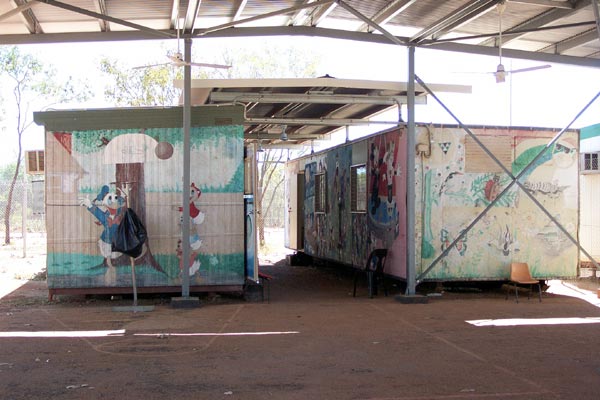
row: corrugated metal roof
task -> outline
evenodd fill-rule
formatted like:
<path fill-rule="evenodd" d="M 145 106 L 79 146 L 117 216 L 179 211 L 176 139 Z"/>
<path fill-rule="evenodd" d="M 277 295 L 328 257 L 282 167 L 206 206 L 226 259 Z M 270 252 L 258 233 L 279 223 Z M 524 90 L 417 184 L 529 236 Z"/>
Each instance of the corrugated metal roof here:
<path fill-rule="evenodd" d="M 151 30 L 162 30 L 175 37 L 172 13 L 178 6 L 180 18 L 193 14 L 193 37 L 198 38 L 210 32 L 211 37 L 271 35 L 306 35 L 336 37 L 344 37 L 344 30 L 352 40 L 375 41 L 389 43 L 389 39 L 370 32 L 377 31 L 373 26 L 366 28 L 365 19 L 369 19 L 392 31 L 419 32 L 423 35 L 398 38 L 407 45 L 426 46 L 441 45 L 450 38 L 474 35 L 490 35 L 475 41 L 460 39 L 469 46 L 460 46 L 460 51 L 482 54 L 495 54 L 499 43 L 493 35 L 497 35 L 499 18 L 497 4 L 504 2 L 506 6 L 502 16 L 505 56 L 510 57 L 600 67 L 600 31 L 594 9 L 600 7 L 598 0 L 370 0 L 313 0 L 249 0 L 245 1 L 197 0 L 188 1 L 104 0 L 67 0 L 60 2 L 53 0 L 15 0 L 0 3 L 0 44 L 15 44 L 69 41 L 157 39 Z M 322 28 L 326 26 L 341 26 L 332 21 L 346 21 L 347 27 L 341 31 Z M 260 19 L 260 16 L 279 14 L 279 18 Z M 246 18 L 257 18 L 250 24 L 244 24 Z M 522 32 L 516 35 L 508 35 L 515 28 Z M 145 29 L 136 29 L 130 25 L 137 24 Z M 561 28 L 550 30 L 546 28 L 557 26 Z M 526 51 L 510 53 L 514 49 Z M 107 25 L 102 19 L 111 19 Z M 232 24 L 223 27 L 224 21 Z"/>

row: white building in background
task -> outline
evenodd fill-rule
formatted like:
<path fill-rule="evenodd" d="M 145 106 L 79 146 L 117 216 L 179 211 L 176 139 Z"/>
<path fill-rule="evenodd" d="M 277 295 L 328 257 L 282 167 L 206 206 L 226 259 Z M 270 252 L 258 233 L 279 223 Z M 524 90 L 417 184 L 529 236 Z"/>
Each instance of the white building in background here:
<path fill-rule="evenodd" d="M 599 163 L 600 153 L 600 124 L 596 124 L 580 129 L 580 245 L 594 258 L 596 262 L 600 262 L 600 167 Z M 585 263 L 590 260 L 582 252 L 581 257 L 581 261 Z"/>

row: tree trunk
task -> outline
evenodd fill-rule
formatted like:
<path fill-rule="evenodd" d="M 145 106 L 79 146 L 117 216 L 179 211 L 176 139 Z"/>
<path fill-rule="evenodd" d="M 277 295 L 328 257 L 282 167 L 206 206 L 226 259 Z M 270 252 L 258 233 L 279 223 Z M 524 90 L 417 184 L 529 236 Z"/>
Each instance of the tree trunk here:
<path fill-rule="evenodd" d="M 19 174 L 21 160 L 19 151 L 19 154 L 13 177 L 10 185 L 7 199 L 7 203 L 5 209 L 4 221 L 5 229 L 5 245 L 9 245 L 11 241 L 10 230 L 10 216 L 12 208 L 12 202 L 14 190 Z M 19 149 L 20 151 L 20 136 L 19 138 Z"/>

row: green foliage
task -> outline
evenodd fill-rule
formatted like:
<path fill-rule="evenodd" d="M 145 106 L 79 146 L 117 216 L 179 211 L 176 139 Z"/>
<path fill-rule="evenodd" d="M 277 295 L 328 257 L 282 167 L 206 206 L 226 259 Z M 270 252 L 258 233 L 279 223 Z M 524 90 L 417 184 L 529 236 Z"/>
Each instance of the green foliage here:
<path fill-rule="evenodd" d="M 14 82 L 13 91 L 18 105 L 23 105 L 22 101 L 26 103 L 33 102 L 46 102 L 45 107 L 54 104 L 72 101 L 85 101 L 92 95 L 87 83 L 75 81 L 71 77 L 63 81 L 58 81 L 56 71 L 52 66 L 48 66 L 43 64 L 31 54 L 23 53 L 17 45 L 12 47 L 0 47 L 0 73 Z"/>
<path fill-rule="evenodd" d="M 182 69 L 166 65 L 137 69 L 128 69 L 122 66 L 118 61 L 107 58 L 103 58 L 100 62 L 100 71 L 112 79 L 112 86 L 107 86 L 104 93 L 106 99 L 113 102 L 115 106 L 131 106 L 135 107 L 148 106 L 171 106 L 176 104 L 179 96 L 180 90 L 173 87 L 173 80 L 178 79 L 182 79 Z"/>
<path fill-rule="evenodd" d="M 29 111 L 30 105 L 35 104 L 36 107 L 46 108 L 54 104 L 72 101 L 85 101 L 90 95 L 90 91 L 87 85 L 73 81 L 72 77 L 64 81 L 58 81 L 55 70 L 51 67 L 45 65 L 30 54 L 22 53 L 19 47 L 0 47 L 0 77 L 6 77 L 7 81 L 12 83 L 11 87 L 14 101 L 16 125 L 16 136 L 18 144 L 17 160 L 14 166 L 6 203 L 4 207 L 5 244 L 10 243 L 10 231 L 13 190 L 20 173 L 22 138 L 28 127 L 33 123 Z"/>
<path fill-rule="evenodd" d="M 313 54 L 295 47 L 290 44 L 289 46 L 266 46 L 259 51 L 242 48 L 232 49 L 225 49 L 222 54 L 226 64 L 233 65 L 231 69 L 227 70 L 227 78 L 245 78 L 249 79 L 270 78 L 292 78 L 315 77 L 319 59 Z"/>
<path fill-rule="evenodd" d="M 14 172 L 16 168 L 16 163 L 13 162 L 13 163 L 2 166 L 0 166 L 0 182 L 8 182 L 13 178 Z M 23 175 L 25 174 L 25 170 L 21 170 L 19 176 L 18 180 L 21 181 L 23 180 Z"/>

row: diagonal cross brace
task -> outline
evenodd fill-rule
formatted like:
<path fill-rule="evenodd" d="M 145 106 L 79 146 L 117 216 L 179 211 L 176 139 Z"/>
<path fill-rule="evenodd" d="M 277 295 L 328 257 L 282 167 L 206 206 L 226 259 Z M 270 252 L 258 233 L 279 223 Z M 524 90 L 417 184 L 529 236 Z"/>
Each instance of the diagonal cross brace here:
<path fill-rule="evenodd" d="M 519 180 L 539 159 L 571 126 L 587 109 L 600 95 L 599 91 L 563 130 L 561 130 L 515 177 L 474 134 L 450 111 L 419 77 L 415 75 L 415 79 L 455 120 L 463 130 L 465 130 L 471 137 L 498 166 L 511 178 L 511 181 L 485 209 L 464 229 L 461 232 L 447 248 L 430 264 L 428 268 L 417 277 L 417 282 L 420 282 L 437 264 L 440 260 L 446 256 L 449 252 L 472 228 L 501 198 L 516 183 L 524 192 L 557 226 L 592 262 L 596 268 L 600 268 L 596 261 L 593 258 L 578 242 L 548 211 Z"/>

